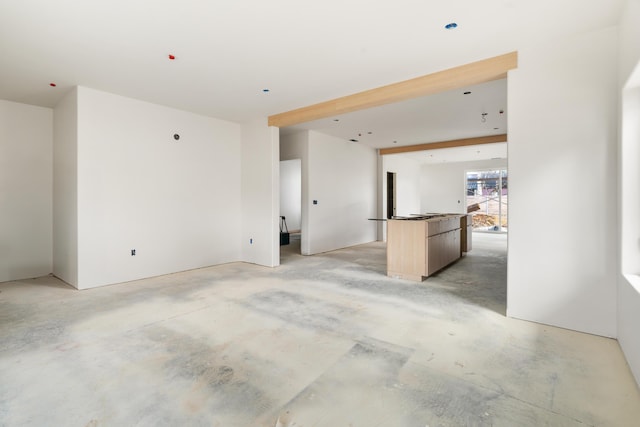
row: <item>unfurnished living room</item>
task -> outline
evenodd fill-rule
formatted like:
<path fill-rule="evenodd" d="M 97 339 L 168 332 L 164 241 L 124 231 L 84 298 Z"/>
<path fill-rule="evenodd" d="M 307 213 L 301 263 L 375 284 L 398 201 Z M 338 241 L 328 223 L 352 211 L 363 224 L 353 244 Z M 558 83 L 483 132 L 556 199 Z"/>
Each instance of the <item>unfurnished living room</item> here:
<path fill-rule="evenodd" d="M 0 0 L 0 425 L 5 426 L 555 426 L 632 426 L 640 417 L 640 0 L 389 2 L 254 0 L 198 2 Z"/>

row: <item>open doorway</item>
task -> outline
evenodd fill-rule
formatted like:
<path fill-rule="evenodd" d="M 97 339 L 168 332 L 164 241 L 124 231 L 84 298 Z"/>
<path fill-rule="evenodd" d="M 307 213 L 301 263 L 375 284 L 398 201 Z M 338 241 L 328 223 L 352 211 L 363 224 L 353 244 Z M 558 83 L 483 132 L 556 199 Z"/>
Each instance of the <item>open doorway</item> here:
<path fill-rule="evenodd" d="M 301 242 L 302 192 L 302 164 L 301 159 L 293 159 L 280 161 L 280 220 L 281 242 L 280 248 L 281 256 L 281 263 L 286 262 L 288 254 L 301 254 Z"/>
<path fill-rule="evenodd" d="M 387 219 L 392 219 L 396 214 L 396 173 L 392 172 L 387 172 L 387 206 L 386 215 Z"/>
<path fill-rule="evenodd" d="M 503 157 L 479 155 L 495 144 L 507 143 L 506 86 L 508 71 L 517 67 L 517 54 L 514 52 L 505 56 L 492 58 L 478 62 L 365 92 L 367 97 L 354 93 L 348 109 L 343 110 L 344 98 L 337 99 L 268 117 L 270 125 L 317 132 L 375 148 L 379 156 L 413 152 L 416 159 L 403 159 L 400 163 L 411 168 L 412 173 L 406 175 L 405 170 L 385 168 L 385 160 L 378 161 L 378 218 L 387 220 L 390 216 L 425 212 L 458 213 L 467 212 L 464 204 L 465 190 L 462 184 L 464 166 L 458 168 L 462 163 L 487 161 L 470 168 L 495 167 L 487 164 L 491 159 Z M 424 162 L 431 162 L 444 176 L 431 180 L 439 194 L 432 198 L 424 194 Z M 372 125 L 382 123 L 396 123 L 388 117 L 402 117 L 409 121 L 398 121 L 397 129 L 380 129 Z M 482 236 L 503 242 L 507 237 L 499 232 Z M 504 280 L 500 284 L 504 290 L 501 303 L 506 306 L 506 268 L 504 268 Z M 455 158 L 442 158 L 443 149 L 455 151 Z M 480 245 L 467 260 L 473 261 L 481 252 Z M 306 169 L 305 188 L 314 179 Z M 442 75 L 448 76 L 446 88 L 439 85 Z M 447 167 L 452 164 L 459 170 L 453 177 Z M 371 93 L 377 98 L 375 104 L 369 103 Z M 399 184 L 394 172 L 403 172 Z M 444 188 L 455 187 L 454 192 L 443 192 Z M 472 158 L 467 158 L 467 149 L 472 149 Z M 304 209 L 314 208 L 305 200 Z M 424 114 L 430 108 L 438 114 Z M 443 106 L 448 106 L 447 111 L 443 113 Z M 390 133 L 401 137 L 389 137 Z M 496 278 L 493 273 L 486 277 Z"/>

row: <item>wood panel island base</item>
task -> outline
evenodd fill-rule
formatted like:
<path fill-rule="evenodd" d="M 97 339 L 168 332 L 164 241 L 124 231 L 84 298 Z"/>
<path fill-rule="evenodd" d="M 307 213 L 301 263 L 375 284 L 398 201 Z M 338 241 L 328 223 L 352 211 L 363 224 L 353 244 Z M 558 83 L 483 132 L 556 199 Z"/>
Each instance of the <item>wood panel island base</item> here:
<path fill-rule="evenodd" d="M 471 250 L 471 220 L 470 215 L 455 214 L 428 214 L 423 216 L 405 217 L 396 217 L 387 221 L 387 276 L 416 281 L 420 281 L 455 261 L 461 257 L 463 252 Z"/>

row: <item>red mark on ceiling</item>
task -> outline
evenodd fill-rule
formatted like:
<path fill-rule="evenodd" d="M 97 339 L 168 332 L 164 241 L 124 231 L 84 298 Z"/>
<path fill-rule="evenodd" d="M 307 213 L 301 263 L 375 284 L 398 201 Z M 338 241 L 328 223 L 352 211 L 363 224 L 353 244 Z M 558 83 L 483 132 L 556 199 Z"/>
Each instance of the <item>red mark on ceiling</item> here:
<path fill-rule="evenodd" d="M 56 87 L 57 86 L 56 83 L 50 83 L 49 85 L 52 87 Z"/>
<path fill-rule="evenodd" d="M 168 57 L 170 60 L 175 60 L 176 57 L 172 54 L 169 54 Z"/>

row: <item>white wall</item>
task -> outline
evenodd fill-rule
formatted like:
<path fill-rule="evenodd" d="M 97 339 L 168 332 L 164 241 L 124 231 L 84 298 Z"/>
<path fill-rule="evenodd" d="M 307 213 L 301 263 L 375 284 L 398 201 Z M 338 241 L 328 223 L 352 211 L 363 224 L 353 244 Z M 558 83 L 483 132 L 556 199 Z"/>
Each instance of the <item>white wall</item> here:
<path fill-rule="evenodd" d="M 624 85 L 631 75 L 640 59 L 640 43 L 637 42 L 640 40 L 640 0 L 627 0 L 621 18 L 619 28 L 619 42 L 620 54 L 619 69 L 620 84 Z"/>
<path fill-rule="evenodd" d="M 613 28 L 519 50 L 519 68 L 509 73 L 508 92 L 509 116 L 509 168 L 510 206 L 508 279 L 508 315 L 514 317 L 611 337 L 616 336 L 616 213 L 617 29 Z M 540 218 L 546 218 L 544 226 L 540 226 Z"/>
<path fill-rule="evenodd" d="M 380 156 L 382 160 L 381 173 L 378 179 L 379 208 L 380 218 L 387 218 L 387 172 L 396 173 L 396 216 L 406 216 L 425 212 L 421 210 L 420 193 L 420 165 L 416 160 L 398 155 L 386 155 Z M 377 223 L 379 228 L 381 225 L 382 234 L 378 230 L 378 235 L 382 241 L 386 241 L 386 223 Z"/>
<path fill-rule="evenodd" d="M 621 253 L 622 266 L 620 271 L 635 275 L 635 286 L 621 274 L 618 275 L 618 339 L 637 382 L 640 384 L 640 279 L 638 239 L 640 230 L 639 216 L 640 210 L 640 181 L 638 173 L 640 166 L 640 128 L 638 121 L 640 113 L 640 46 L 640 0 L 629 0 L 622 15 L 620 27 L 620 68 L 619 81 L 623 92 L 622 123 L 619 177 L 618 185 L 621 196 L 621 226 L 618 232 L 620 243 L 618 248 Z"/>
<path fill-rule="evenodd" d="M 310 130 L 309 137 L 308 182 L 308 218 L 309 254 L 320 253 L 376 240 L 376 223 L 368 220 L 376 217 L 376 203 L 377 155 L 375 149 Z M 315 199 L 318 204 L 312 204 Z"/>
<path fill-rule="evenodd" d="M 383 162 L 381 179 L 383 191 L 381 201 L 383 215 L 386 219 L 387 213 L 387 172 L 396 173 L 396 216 L 407 216 L 422 213 L 420 201 L 420 164 L 413 159 L 404 157 L 397 155 L 386 155 L 381 157 Z"/>
<path fill-rule="evenodd" d="M 52 272 L 52 126 L 53 115 L 51 109 L 0 100 L 0 282 L 42 276 Z"/>
<path fill-rule="evenodd" d="M 280 264 L 279 240 L 279 129 L 274 127 L 268 127 L 266 119 L 259 122 L 244 124 L 242 130 L 242 261 L 273 267 Z"/>
<path fill-rule="evenodd" d="M 78 95 L 78 288 L 87 288 L 240 260 L 241 213 L 241 188 L 240 125 L 98 91 L 80 86 Z M 174 140 L 173 134 L 180 134 L 180 140 Z M 136 249 L 136 256 L 131 256 L 130 249 Z"/>
<path fill-rule="evenodd" d="M 280 161 L 280 216 L 284 216 L 286 220 L 286 224 L 289 231 L 300 230 L 301 226 L 302 188 L 302 176 L 301 159 L 294 159 L 290 160 Z"/>
<path fill-rule="evenodd" d="M 73 88 L 56 106 L 54 112 L 54 129 L 53 136 L 54 140 L 53 161 L 53 275 L 78 288 L 78 228 L 77 213 L 78 205 L 77 194 L 78 182 L 77 178 L 78 116 L 78 96 L 77 88 Z"/>
<path fill-rule="evenodd" d="M 507 159 L 491 160 L 437 164 L 424 164 L 421 169 L 421 212 L 466 213 L 466 171 L 498 169 L 507 169 Z"/>
<path fill-rule="evenodd" d="M 375 150 L 362 145 L 313 131 L 304 131 L 282 137 L 280 160 L 301 159 L 302 169 L 302 204 L 301 251 L 305 256 L 356 245 L 376 240 L 376 223 L 368 219 L 376 217 L 377 202 L 376 193 L 377 167 L 377 155 Z M 319 202 L 314 205 L 313 200 Z"/>

